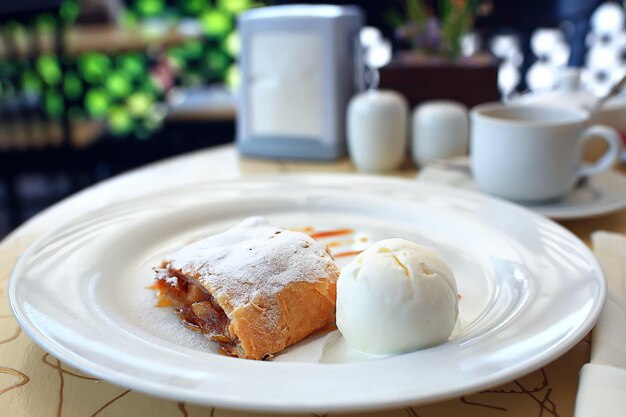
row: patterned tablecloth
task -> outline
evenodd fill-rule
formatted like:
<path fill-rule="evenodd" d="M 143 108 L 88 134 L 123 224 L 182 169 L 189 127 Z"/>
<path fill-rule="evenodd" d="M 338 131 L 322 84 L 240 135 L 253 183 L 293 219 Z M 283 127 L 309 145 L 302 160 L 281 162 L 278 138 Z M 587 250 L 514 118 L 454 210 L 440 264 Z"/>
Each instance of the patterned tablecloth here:
<path fill-rule="evenodd" d="M 94 186 L 54 206 L 33 218 L 0 243 L 0 417 L 107 417 L 158 417 L 163 416 L 200 417 L 249 416 L 254 414 L 199 406 L 152 397 L 93 378 L 68 366 L 39 348 L 19 327 L 11 314 L 6 293 L 8 277 L 16 260 L 29 244 L 59 223 L 112 202 L 181 185 L 214 179 L 235 178 L 244 175 L 315 171 L 336 172 L 354 172 L 349 160 L 333 164 L 293 163 L 246 160 L 240 158 L 234 148 L 227 146 L 199 152 L 157 163 Z M 467 416 L 524 416 L 572 416 L 580 367 L 589 360 L 590 344 L 588 336 L 565 354 L 553 362 L 523 377 L 489 390 L 443 402 L 395 410 L 359 414 L 370 416 L 448 417 Z M 562 223 L 588 243 L 590 232 L 601 229 L 626 233 L 626 210 L 600 218 Z M 408 167 L 390 175 L 413 178 L 416 172 Z"/>

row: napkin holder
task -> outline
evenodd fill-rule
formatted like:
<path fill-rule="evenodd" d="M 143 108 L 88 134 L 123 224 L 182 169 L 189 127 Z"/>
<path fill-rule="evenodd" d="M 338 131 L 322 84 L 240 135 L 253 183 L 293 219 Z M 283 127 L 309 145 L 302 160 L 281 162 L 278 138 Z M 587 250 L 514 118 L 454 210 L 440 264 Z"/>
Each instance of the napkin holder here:
<path fill-rule="evenodd" d="M 348 101 L 356 91 L 362 89 L 359 32 L 364 20 L 360 9 L 350 6 L 296 5 L 258 8 L 244 13 L 239 17 L 239 28 L 242 41 L 242 51 L 240 59 L 241 77 L 237 116 L 237 136 L 238 148 L 243 155 L 277 158 L 318 160 L 334 160 L 346 154 L 345 117 Z"/>

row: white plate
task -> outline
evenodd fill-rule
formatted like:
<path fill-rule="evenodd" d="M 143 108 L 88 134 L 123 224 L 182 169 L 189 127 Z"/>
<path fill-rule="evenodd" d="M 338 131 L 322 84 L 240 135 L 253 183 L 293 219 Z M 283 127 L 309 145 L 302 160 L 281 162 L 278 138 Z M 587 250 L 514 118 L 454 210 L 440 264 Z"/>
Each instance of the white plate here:
<path fill-rule="evenodd" d="M 616 171 L 608 171 L 594 176 L 587 179 L 586 183 L 579 187 L 560 199 L 547 202 L 535 203 L 517 203 L 555 220 L 563 220 L 593 217 L 607 214 L 626 208 L 626 175 Z M 471 190 L 479 191 L 470 174 L 463 170 L 434 165 L 423 168 L 418 175 L 418 180 L 428 182 L 456 187 Z"/>
<path fill-rule="evenodd" d="M 588 249 L 568 231 L 549 220 L 517 206 L 479 194 L 407 181 L 374 177 L 329 175 L 325 176 L 274 177 L 189 186 L 102 209 L 76 219 L 45 236 L 28 249 L 15 266 L 9 285 L 9 297 L 14 314 L 27 333 L 47 351 L 81 370 L 117 384 L 159 396 L 220 407 L 263 411 L 310 412 L 349 411 L 392 407 L 436 401 L 493 386 L 529 372 L 558 357 L 585 336 L 594 324 L 605 300 L 605 283 L 600 267 Z M 274 223 L 288 227 L 309 226 L 320 228 L 349 227 L 374 239 L 402 237 L 435 247 L 456 274 L 460 295 L 460 321 L 456 334 L 444 345 L 390 358 L 339 364 L 319 363 L 327 336 L 305 341 L 269 362 L 259 362 L 218 355 L 212 342 L 183 327 L 169 309 L 155 308 L 153 294 L 146 289 L 162 256 L 194 238 L 221 231 L 249 215 L 262 215 Z"/>

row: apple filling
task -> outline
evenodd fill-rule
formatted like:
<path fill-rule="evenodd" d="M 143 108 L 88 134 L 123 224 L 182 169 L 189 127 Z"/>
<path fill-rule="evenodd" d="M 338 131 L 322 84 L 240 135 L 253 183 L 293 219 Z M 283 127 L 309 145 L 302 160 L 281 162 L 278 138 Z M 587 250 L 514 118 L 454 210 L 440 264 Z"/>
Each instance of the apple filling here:
<path fill-rule="evenodd" d="M 205 335 L 219 344 L 227 353 L 232 354 L 237 342 L 230 334 L 228 329 L 230 321 L 223 309 L 218 305 L 213 296 L 202 287 L 191 280 L 178 270 L 165 263 L 157 270 L 156 285 L 158 302 L 158 306 L 174 306 L 180 315 L 181 319 L 186 326 Z"/>

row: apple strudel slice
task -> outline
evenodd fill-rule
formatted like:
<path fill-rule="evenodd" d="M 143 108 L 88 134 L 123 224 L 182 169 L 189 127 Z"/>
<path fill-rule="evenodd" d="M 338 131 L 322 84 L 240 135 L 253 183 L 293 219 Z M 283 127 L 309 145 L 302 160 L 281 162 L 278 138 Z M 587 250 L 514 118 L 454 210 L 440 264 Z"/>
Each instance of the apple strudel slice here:
<path fill-rule="evenodd" d="M 184 321 L 218 343 L 231 355 L 251 359 L 265 359 L 321 329 L 335 323 L 336 282 L 339 272 L 332 258 L 321 244 L 303 233 L 291 231 L 270 225 L 261 218 L 256 217 L 245 220 L 229 230 L 193 243 L 164 259 L 160 268 L 155 268 L 157 282 L 171 302 L 179 311 Z"/>

